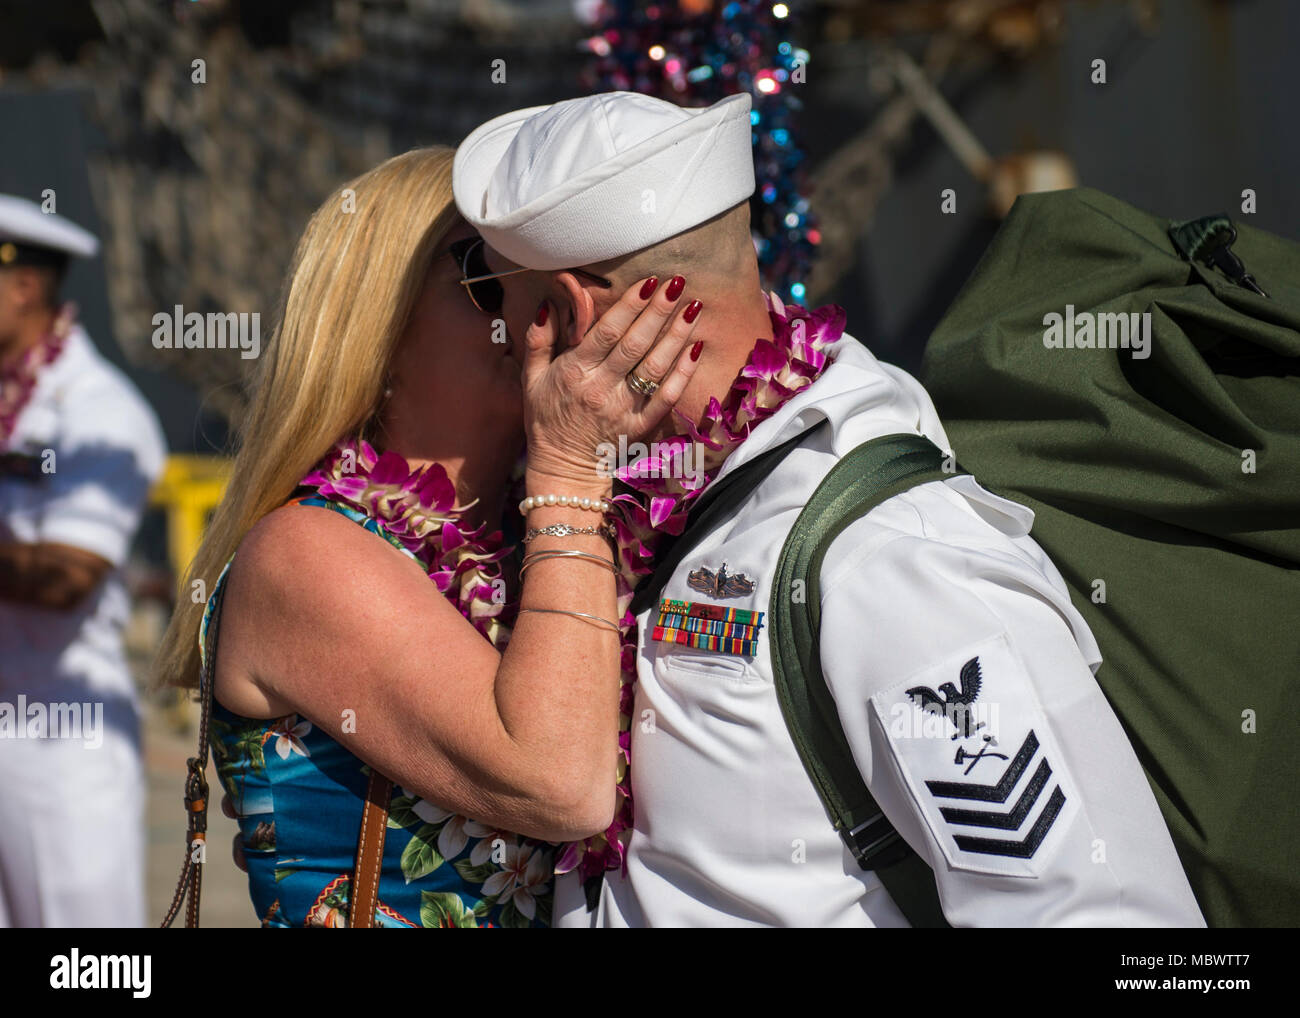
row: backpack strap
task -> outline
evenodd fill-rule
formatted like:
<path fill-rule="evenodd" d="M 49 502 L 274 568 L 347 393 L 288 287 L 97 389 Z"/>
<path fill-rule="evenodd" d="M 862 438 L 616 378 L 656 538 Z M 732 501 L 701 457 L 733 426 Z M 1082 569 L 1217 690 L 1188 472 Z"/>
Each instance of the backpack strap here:
<path fill-rule="evenodd" d="M 781 709 L 797 750 L 839 834 L 861 867 L 875 872 L 913 927 L 947 926 L 931 870 L 896 831 L 875 802 L 859 772 L 820 665 L 820 575 L 822 562 L 832 542 L 846 527 L 889 498 L 919 484 L 954 476 L 943 468 L 944 454 L 923 436 L 897 433 L 866 442 L 838 461 L 811 496 L 796 521 L 778 559 L 770 602 L 772 666 Z M 796 580 L 804 583 L 801 600 L 793 598 Z"/>

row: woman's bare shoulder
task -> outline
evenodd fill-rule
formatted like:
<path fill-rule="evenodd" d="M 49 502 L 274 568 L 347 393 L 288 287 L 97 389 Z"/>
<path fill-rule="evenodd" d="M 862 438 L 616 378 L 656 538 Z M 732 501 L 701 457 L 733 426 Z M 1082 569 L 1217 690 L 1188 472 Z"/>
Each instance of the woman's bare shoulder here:
<path fill-rule="evenodd" d="M 328 508 L 290 504 L 279 508 L 266 515 L 250 529 L 239 546 L 232 571 L 238 570 L 272 593 L 283 594 L 293 591 L 308 593 L 336 589 L 341 585 L 324 580 L 349 580 L 345 587 L 377 570 L 390 576 L 394 574 L 413 581 L 423 579 L 424 573 L 410 557 L 379 536 L 342 514 Z"/>
<path fill-rule="evenodd" d="M 289 505 L 273 510 L 254 525 L 240 543 L 229 573 L 222 612 L 216 696 L 228 709 L 249 717 L 273 717 L 297 709 L 279 693 L 297 662 L 317 650 L 321 639 L 346 630 L 351 650 L 364 653 L 368 642 L 386 638 L 380 629 L 371 634 L 365 605 L 376 601 L 401 606 L 414 600 L 418 603 L 431 585 L 421 568 L 405 554 L 344 515 L 322 507 Z"/>

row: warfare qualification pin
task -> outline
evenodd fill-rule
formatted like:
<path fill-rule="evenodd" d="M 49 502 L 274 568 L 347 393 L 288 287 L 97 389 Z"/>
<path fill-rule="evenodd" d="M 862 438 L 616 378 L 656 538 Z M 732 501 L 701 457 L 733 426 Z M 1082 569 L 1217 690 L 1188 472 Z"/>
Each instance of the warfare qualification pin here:
<path fill-rule="evenodd" d="M 691 571 L 688 575 L 688 585 L 692 588 L 712 597 L 723 598 L 746 595 L 752 593 L 755 583 L 742 573 L 730 574 L 725 561 L 717 572 L 703 566 Z"/>

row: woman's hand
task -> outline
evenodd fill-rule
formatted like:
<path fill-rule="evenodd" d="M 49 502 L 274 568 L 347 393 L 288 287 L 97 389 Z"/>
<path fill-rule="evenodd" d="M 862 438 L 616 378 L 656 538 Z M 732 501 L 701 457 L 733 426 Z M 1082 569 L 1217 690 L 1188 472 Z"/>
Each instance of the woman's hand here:
<path fill-rule="evenodd" d="M 659 288 L 653 278 L 636 282 L 599 319 L 576 346 L 552 358 L 559 330 L 546 302 L 526 334 L 523 380 L 530 471 L 586 485 L 601 473 L 601 445 L 617 446 L 621 435 L 630 443 L 641 439 L 654 430 L 681 397 L 698 363 L 685 349 L 702 307 L 699 301 L 682 301 L 684 282 L 678 277 Z M 659 384 L 653 395 L 645 396 L 630 388 L 627 377 L 634 369 L 638 378 Z"/>

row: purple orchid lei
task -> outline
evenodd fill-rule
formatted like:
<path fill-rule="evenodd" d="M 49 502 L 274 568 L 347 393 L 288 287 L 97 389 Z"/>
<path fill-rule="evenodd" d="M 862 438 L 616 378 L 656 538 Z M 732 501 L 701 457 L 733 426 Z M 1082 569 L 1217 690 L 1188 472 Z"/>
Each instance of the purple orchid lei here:
<path fill-rule="evenodd" d="M 50 331 L 6 368 L 0 371 L 0 452 L 7 449 L 19 417 L 29 401 L 34 390 L 41 370 L 53 362 L 63 351 L 67 337 L 76 319 L 77 310 L 75 304 L 67 303 L 62 306 L 56 316 Z"/>
<path fill-rule="evenodd" d="M 513 546 L 505 545 L 500 531 L 487 532 L 486 526 L 471 528 L 464 523 L 466 507 L 457 507 L 455 488 L 441 464 L 414 468 L 399 454 L 390 450 L 380 454 L 364 440 L 349 438 L 340 441 L 300 483 L 330 500 L 340 502 L 382 523 L 391 540 L 413 553 L 437 587 L 494 647 L 507 644 L 518 602 L 495 595 L 504 589 L 501 563 L 513 554 Z"/>
<path fill-rule="evenodd" d="M 627 490 L 611 499 L 621 513 L 610 516 L 617 533 L 619 564 L 617 589 L 622 638 L 620 720 L 617 809 L 613 823 L 602 835 L 566 845 L 556 862 L 557 875 L 577 870 L 592 902 L 592 881 L 600 881 L 607 870 L 626 867 L 626 833 L 633 825 L 630 754 L 637 644 L 636 620 L 629 609 L 635 587 L 642 578 L 652 573 L 656 548 L 664 536 L 681 534 L 691 508 L 716 476 L 722 464 L 750 434 L 754 426 L 776 413 L 789 399 L 813 383 L 831 361 L 824 350 L 843 335 L 846 314 L 838 305 L 825 305 L 810 312 L 801 306 L 785 305 L 769 293 L 767 299 L 774 340 L 759 340 L 724 399 L 713 398 L 698 425 L 674 411 L 686 431 L 655 444 L 650 454 L 616 471 L 615 477 Z M 693 442 L 704 448 L 702 468 L 689 472 L 679 468 Z"/>

